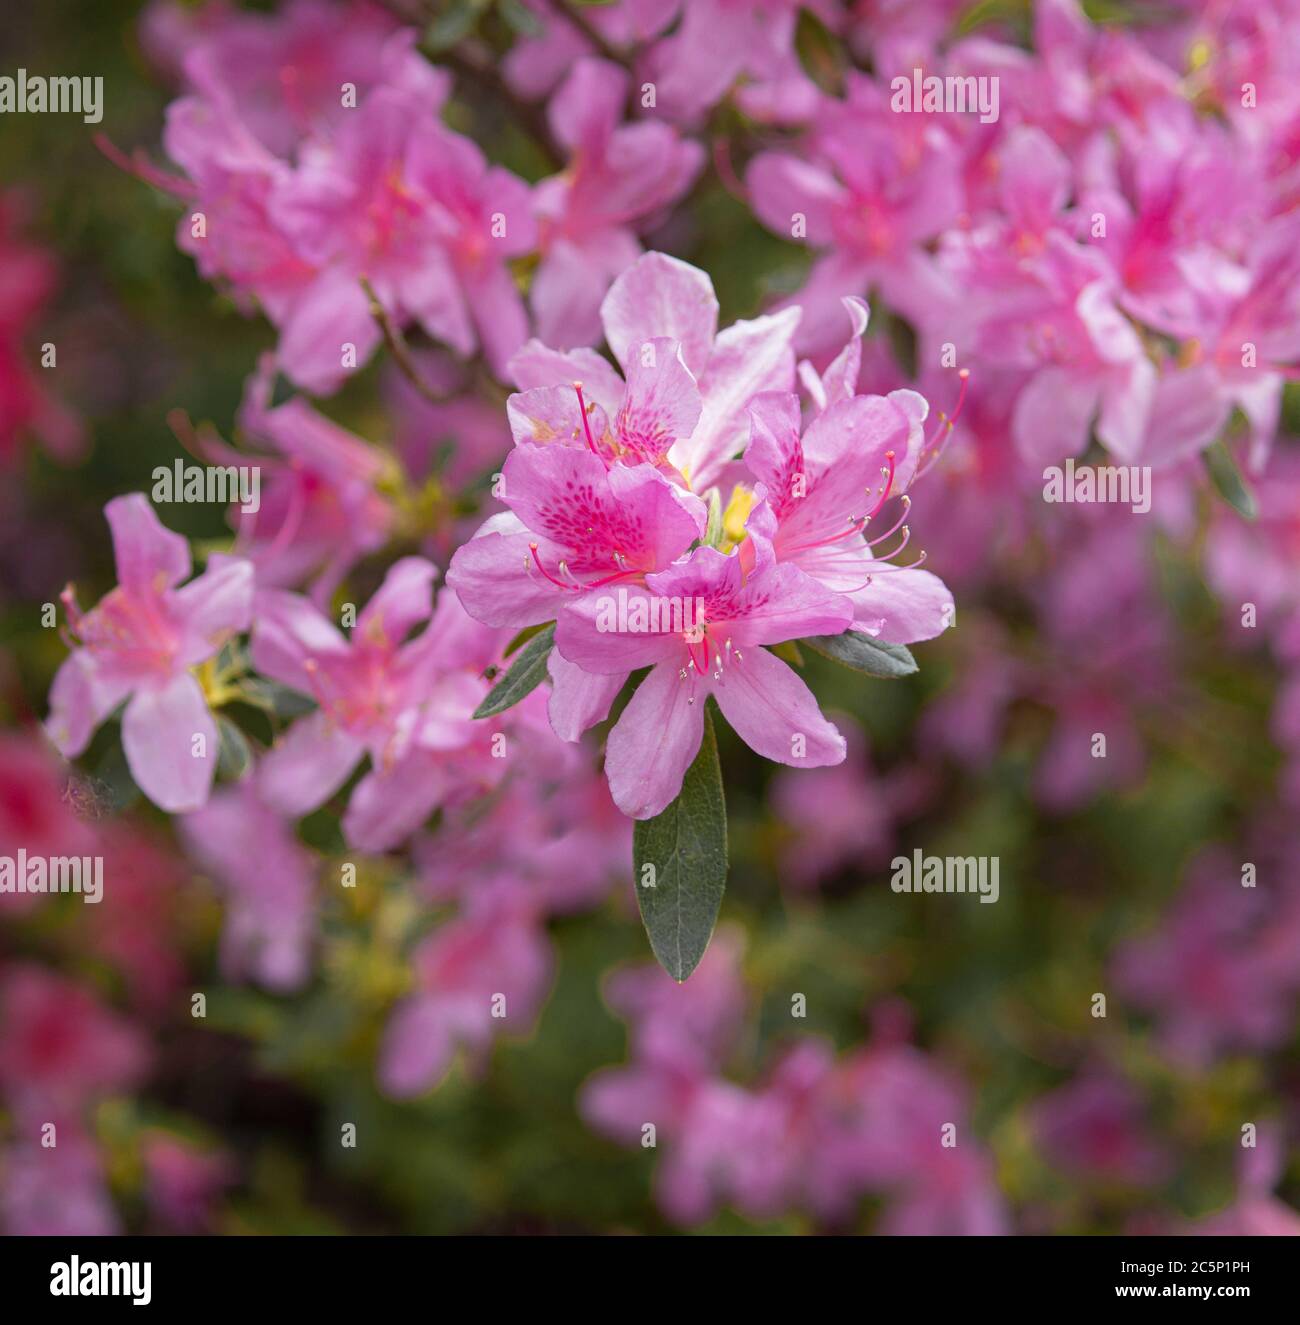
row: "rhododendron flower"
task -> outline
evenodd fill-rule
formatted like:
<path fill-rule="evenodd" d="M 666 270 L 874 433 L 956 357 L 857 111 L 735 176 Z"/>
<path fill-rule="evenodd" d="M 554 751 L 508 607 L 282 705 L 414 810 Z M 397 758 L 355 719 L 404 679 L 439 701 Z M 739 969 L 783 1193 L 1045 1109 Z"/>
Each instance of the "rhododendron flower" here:
<path fill-rule="evenodd" d="M 415 52 L 416 32 L 399 28 L 396 18 L 379 6 L 361 2 L 342 5 L 315 0 L 292 0 L 275 13 L 254 13 L 206 5 L 188 27 L 178 26 L 173 12 L 171 32 L 155 17 L 151 55 L 178 63 L 187 89 L 207 99 L 228 117 L 240 120 L 269 151 L 290 160 L 302 139 L 310 135 L 330 136 L 351 111 L 343 94 L 350 83 L 361 97 L 378 85 L 428 86 L 446 91 L 448 76 Z"/>
<path fill-rule="evenodd" d="M 334 423 L 297 396 L 272 407 L 271 400 L 275 373 L 273 357 L 265 355 L 246 384 L 238 422 L 254 442 L 268 446 L 283 459 L 248 456 L 207 442 L 202 451 L 212 463 L 240 465 L 255 461 L 264 475 L 259 510 L 254 514 L 239 513 L 240 546 L 255 566 L 259 587 L 292 587 L 314 573 L 313 597 L 325 600 L 356 561 L 382 546 L 395 524 L 392 505 L 378 490 L 385 476 L 385 458 L 361 438 Z"/>
<path fill-rule="evenodd" d="M 663 253 L 648 253 L 637 260 L 614 282 L 600 309 L 607 343 L 628 379 L 627 398 L 618 374 L 598 355 L 586 349 L 560 353 L 532 340 L 511 360 L 510 371 L 531 402 L 530 388 L 570 388 L 575 380 L 583 383 L 586 398 L 613 420 L 623 415 L 626 402 L 634 399 L 643 373 L 654 369 L 657 381 L 671 384 L 659 422 L 680 430 L 685 423 L 688 388 L 663 367 L 662 340 L 677 341 L 682 364 L 698 385 L 701 410 L 692 430 L 678 431 L 665 456 L 695 492 L 704 492 L 716 481 L 743 446 L 749 428 L 744 409 L 758 392 L 794 388 L 794 360 L 790 341 L 799 318 L 796 310 L 739 322 L 717 333 L 718 302 L 707 274 Z M 566 427 L 561 436 L 572 438 L 570 397 L 555 395 L 556 406 Z M 627 416 L 637 438 L 646 434 L 639 408 Z M 649 435 L 668 440 L 670 427 L 654 426 Z M 653 357 L 642 353 L 647 342 L 655 346 Z M 619 422 L 616 431 L 622 441 L 625 427 Z M 644 458 L 646 446 L 638 442 L 636 449 Z"/>
<path fill-rule="evenodd" d="M 386 87 L 374 92 L 346 119 L 330 143 L 310 143 L 294 173 L 279 176 L 268 208 L 276 226 L 315 273 L 282 326 L 278 360 L 289 376 L 308 389 L 331 391 L 347 374 L 342 347 L 352 345 L 359 364 L 375 349 L 381 334 L 361 282 L 366 277 L 381 306 L 399 326 L 413 320 L 465 356 L 481 343 L 498 373 L 526 336 L 526 317 L 506 261 L 535 247 L 535 229 L 528 186 L 504 169 L 489 166 L 477 145 L 442 126 L 428 97 Z"/>
<path fill-rule="evenodd" d="M 613 279 L 639 257 L 640 248 L 632 222 L 651 218 L 679 199 L 703 166 L 704 152 L 698 143 L 681 139 L 670 126 L 648 120 L 621 125 L 630 80 L 625 70 L 604 60 L 581 59 L 548 104 L 548 115 L 554 136 L 572 155 L 567 171 L 539 183 L 533 197 L 539 219 L 542 259 L 532 281 L 531 298 L 540 340 L 554 347 L 587 345 L 600 337 L 599 306 Z"/>
<path fill-rule="evenodd" d="M 941 284 L 924 246 L 957 220 L 963 202 L 957 152 L 943 137 L 926 131 L 924 116 L 895 113 L 889 105 L 889 92 L 865 76 L 850 76 L 844 103 L 825 102 L 818 112 L 809 153 L 761 152 L 751 161 L 745 178 L 757 217 L 775 234 L 823 250 L 802 290 L 788 302 L 804 310 L 796 345 L 813 358 L 829 352 L 836 342 L 841 297 L 879 287 L 889 305 L 924 323 Z"/>
<path fill-rule="evenodd" d="M 47 733 L 65 757 L 75 757 L 85 749 L 95 729 L 128 697 L 122 720 L 122 745 L 134 780 L 155 804 L 173 814 L 195 809 L 206 801 L 215 771 L 218 749 L 217 727 L 201 686 L 191 670 L 216 655 L 227 640 L 248 628 L 253 600 L 253 571 L 249 561 L 214 553 L 204 573 L 178 589 L 192 568 L 187 540 L 163 527 L 143 494 L 132 494 L 111 500 L 104 509 L 112 532 L 119 586 L 83 615 L 70 585 L 63 597 L 76 647 L 60 668 L 51 688 Z"/>
<path fill-rule="evenodd" d="M 181 819 L 179 829 L 199 863 L 212 871 L 225 894 L 226 908 L 221 955 L 223 972 L 231 981 L 251 977 L 271 989 L 287 991 L 299 988 L 308 977 L 315 920 L 313 856 L 296 839 L 289 824 L 261 802 L 251 779 L 214 795 L 205 807 Z"/>
<path fill-rule="evenodd" d="M 103 1006 L 91 992 L 32 963 L 7 966 L 0 979 L 0 1089 L 15 1112 L 28 1121 L 40 1117 L 42 1110 L 75 1115 L 84 1105 L 107 1093 L 131 1086 L 144 1074 L 149 1058 L 146 1042 L 138 1030 L 118 1014 Z"/>
<path fill-rule="evenodd" d="M 606 466 L 598 455 L 564 445 L 517 447 L 504 464 L 502 496 L 512 513 L 492 517 L 454 556 L 446 578 L 472 616 L 492 626 L 520 628 L 553 619 L 587 593 L 665 568 L 703 535 L 708 511 L 697 497 L 668 482 L 650 464 Z"/>
<path fill-rule="evenodd" d="M 1094 1068 L 1038 1100 L 1032 1111 L 1032 1130 L 1053 1165 L 1076 1177 L 1096 1181 L 1125 1181 L 1147 1186 L 1160 1182 L 1169 1171 L 1169 1154 L 1148 1129 L 1143 1098 L 1129 1083 Z"/>
<path fill-rule="evenodd" d="M 504 760 L 492 756 L 493 733 L 471 716 L 486 692 L 482 672 L 497 656 L 506 639 L 468 619 L 454 595 L 442 595 L 434 612 L 431 591 L 436 568 L 419 557 L 396 561 L 346 639 L 307 599 L 275 589 L 258 593 L 251 656 L 261 673 L 317 700 L 319 709 L 295 722 L 258 766 L 258 791 L 268 806 L 294 818 L 310 813 L 339 790 L 367 754 L 372 766 L 353 791 L 342 827 L 348 842 L 362 850 L 381 851 L 402 842 L 443 802 L 494 786 L 504 774 Z M 411 628 L 427 621 L 426 629 L 408 641 Z"/>
<path fill-rule="evenodd" d="M 739 77 L 747 76 L 736 97 L 746 113 L 761 119 L 792 122 L 811 113 L 819 100 L 818 90 L 802 69 L 793 44 L 800 5 L 793 0 L 680 0 L 681 25 L 652 48 L 647 65 L 665 113 L 688 121 L 720 102 Z M 811 6 L 825 23 L 835 26 L 838 15 L 834 6 L 823 2 Z M 677 3 L 662 6 L 671 13 L 678 8 Z"/>
<path fill-rule="evenodd" d="M 789 563 L 773 564 L 770 546 L 761 540 L 753 571 L 746 573 L 739 557 L 704 545 L 666 570 L 646 575 L 644 587 L 619 585 L 602 594 L 583 594 L 557 622 L 556 647 L 564 659 L 586 672 L 625 679 L 635 668 L 652 667 L 609 735 L 605 767 L 614 801 L 630 818 L 643 819 L 657 815 L 677 796 L 686 770 L 699 750 L 703 732 L 704 700 L 711 695 L 731 725 L 755 751 L 778 762 L 807 767 L 838 763 L 845 755 L 844 737 L 821 714 L 815 698 L 791 667 L 761 646 L 806 636 L 843 633 L 852 620 L 852 604 Z"/>
<path fill-rule="evenodd" d="M 784 394 L 761 395 L 751 404 L 752 435 L 743 460 L 761 486 L 762 499 L 749 518 L 749 526 L 770 538 L 777 561 L 790 563 L 854 603 L 854 627 L 885 641 L 904 643 L 935 637 L 951 624 L 955 609 L 951 594 L 937 577 L 915 565 L 901 567 L 891 563 L 909 543 L 907 488 L 916 472 L 923 445 L 921 427 L 929 407 L 914 391 L 895 391 L 888 396 L 851 396 L 827 407 L 802 434 L 798 397 Z M 902 515 L 879 535 L 869 525 L 894 497 L 901 497 Z"/>
<path fill-rule="evenodd" d="M 379 1077 L 386 1094 L 403 1099 L 439 1085 L 459 1048 L 470 1054 L 472 1066 L 480 1066 L 498 1030 L 523 1035 L 532 1029 L 552 979 L 553 959 L 550 946 L 529 895 L 513 885 L 476 893 L 464 914 L 437 930 L 414 955 L 417 990 L 394 1009 L 380 1054 Z"/>
<path fill-rule="evenodd" d="M 54 260 L 35 246 L 22 242 L 17 233 L 23 210 L 21 201 L 14 195 L 0 195 L 0 398 L 0 463 L 11 460 L 23 435 L 35 436 L 59 459 L 72 459 L 80 449 L 83 437 L 79 421 L 44 390 L 30 366 L 23 343 L 30 325 L 44 305 L 55 282 Z"/>

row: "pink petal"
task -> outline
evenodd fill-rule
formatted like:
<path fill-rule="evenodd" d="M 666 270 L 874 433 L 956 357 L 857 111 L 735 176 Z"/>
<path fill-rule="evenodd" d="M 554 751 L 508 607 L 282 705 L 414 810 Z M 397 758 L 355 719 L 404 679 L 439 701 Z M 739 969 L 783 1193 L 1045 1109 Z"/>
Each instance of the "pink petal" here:
<path fill-rule="evenodd" d="M 327 800 L 345 783 L 364 753 L 361 743 L 346 732 L 325 713 L 318 710 L 294 722 L 257 766 L 258 790 L 266 804 L 284 814 L 296 818 L 311 812 Z"/>
<path fill-rule="evenodd" d="M 701 394 L 696 382 L 684 363 L 677 342 L 661 337 L 633 346 L 625 365 L 627 388 L 614 425 L 620 443 L 631 450 L 637 459 L 653 461 L 667 455 L 677 441 L 690 437 L 701 415 Z"/>
<path fill-rule="evenodd" d="M 815 767 L 842 763 L 846 752 L 846 740 L 821 714 L 816 698 L 791 668 L 763 648 L 745 650 L 743 660 L 725 669 L 724 679 L 713 686 L 714 697 L 730 725 L 753 750 L 767 758 L 797 767 Z M 794 737 L 803 736 L 805 754 L 796 757 Z"/>
<path fill-rule="evenodd" d="M 866 633 L 884 641 L 903 644 L 935 638 L 955 621 L 955 604 L 951 593 L 938 577 L 925 570 L 902 569 L 895 571 L 878 571 L 867 587 L 849 595 L 855 606 L 855 621 Z"/>
<path fill-rule="evenodd" d="M 197 809 L 206 802 L 215 772 L 219 750 L 217 726 L 197 680 L 187 672 L 175 676 L 165 686 L 139 689 L 127 706 L 122 719 L 122 744 L 132 776 L 146 796 L 167 813 L 183 813 Z M 204 754 L 193 754 L 193 737 L 202 735 Z"/>
<path fill-rule="evenodd" d="M 50 712 L 45 731 L 57 749 L 67 758 L 74 758 L 83 752 L 96 728 L 107 718 L 130 691 L 133 683 L 129 679 L 112 677 L 99 667 L 88 651 L 78 649 L 65 659 L 57 671 L 50 692 Z"/>
<path fill-rule="evenodd" d="M 676 663 L 667 661 L 654 667 L 636 690 L 609 736 L 606 749 L 605 769 L 613 799 L 623 813 L 634 819 L 649 819 L 662 812 L 680 792 L 684 775 L 699 749 L 703 732 L 704 690 L 680 678 Z"/>
<path fill-rule="evenodd" d="M 597 675 L 586 672 L 567 660 L 553 647 L 548 658 L 548 671 L 553 687 L 548 704 L 548 714 L 553 731 L 562 740 L 575 743 L 586 730 L 605 719 L 613 702 L 627 679 L 628 673 Z"/>
<path fill-rule="evenodd" d="M 508 513 L 490 519 L 469 542 L 462 545 L 453 556 L 446 575 L 446 584 L 456 593 L 468 615 L 489 626 L 518 629 L 551 620 L 572 595 L 546 580 L 534 567 L 530 544 L 540 541 L 536 535 L 527 531 L 513 514 Z"/>
<path fill-rule="evenodd" d="M 131 593 L 156 595 L 185 579 L 191 572 L 191 559 L 187 539 L 164 527 L 146 497 L 138 492 L 111 499 L 105 507 L 105 515 L 111 530 L 119 583 Z"/>
<path fill-rule="evenodd" d="M 601 314 L 607 340 L 618 362 L 626 367 L 629 354 L 639 344 L 661 336 L 678 341 L 685 366 L 698 378 L 708 364 L 717 326 L 718 306 L 711 282 L 704 272 L 664 253 L 648 253 L 641 257 L 614 282 L 602 305 Z"/>
<path fill-rule="evenodd" d="M 422 557 L 411 556 L 400 559 L 391 566 L 379 588 L 359 615 L 354 633 L 355 639 L 389 648 L 398 646 L 414 627 L 429 618 L 433 610 L 433 585 L 438 569 Z"/>
<path fill-rule="evenodd" d="M 744 448 L 749 426 L 745 411 L 752 398 L 763 391 L 792 391 L 795 380 L 792 340 L 800 312 L 790 309 L 778 314 L 736 323 L 718 335 L 709 364 L 699 382 L 704 406 L 693 434 L 673 449 L 671 461 L 687 473 L 697 491 L 707 488 L 730 459 Z"/>
<path fill-rule="evenodd" d="M 282 328 L 276 358 L 282 370 L 297 386 L 317 394 L 329 394 L 335 390 L 353 370 L 343 367 L 344 345 L 351 344 L 355 349 L 355 363 L 364 366 L 381 339 L 381 333 L 370 311 L 368 301 L 355 274 L 342 269 L 331 269 L 323 272 L 295 303 Z"/>
<path fill-rule="evenodd" d="M 183 660 L 190 665 L 200 662 L 212 655 L 227 638 L 249 629 L 254 599 L 254 571 L 251 561 L 215 553 L 209 558 L 206 571 L 175 593 L 173 601 L 179 606 L 186 637 Z"/>
<path fill-rule="evenodd" d="M 435 760 L 417 754 L 400 762 L 389 772 L 370 771 L 353 790 L 342 824 L 344 836 L 349 845 L 366 852 L 385 851 L 397 846 L 418 829 L 440 803 L 451 788 L 448 776 Z"/>

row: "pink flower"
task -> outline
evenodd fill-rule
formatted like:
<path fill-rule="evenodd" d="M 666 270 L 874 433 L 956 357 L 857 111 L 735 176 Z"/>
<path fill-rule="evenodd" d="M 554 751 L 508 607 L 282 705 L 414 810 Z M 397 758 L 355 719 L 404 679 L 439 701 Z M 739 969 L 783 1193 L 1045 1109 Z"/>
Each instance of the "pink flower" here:
<path fill-rule="evenodd" d="M 1177 1059 L 1203 1065 L 1232 1049 L 1264 1050 L 1281 1044 L 1289 1033 L 1300 983 L 1300 948 L 1296 942 L 1297 891 L 1243 889 L 1241 861 L 1226 851 L 1210 850 L 1196 860 L 1189 880 L 1156 931 L 1127 940 L 1115 953 L 1113 965 L 1118 984 L 1128 998 L 1157 1017 L 1159 1039 Z"/>
<path fill-rule="evenodd" d="M 563 173 L 542 181 L 534 191 L 543 255 L 530 288 L 538 335 L 545 344 L 561 347 L 590 344 L 600 338 L 599 307 L 611 283 L 641 253 L 633 222 L 652 219 L 680 198 L 703 166 L 704 151 L 698 143 L 681 139 L 670 126 L 647 119 L 621 125 L 630 81 L 624 69 L 603 60 L 580 59 L 549 104 L 548 115 L 554 136 L 571 154 L 571 166 Z"/>
<path fill-rule="evenodd" d="M 263 474 L 260 509 L 253 515 L 239 514 L 240 545 L 256 568 L 259 587 L 291 587 L 314 573 L 313 597 L 326 599 L 356 561 L 384 546 L 396 520 L 391 503 L 377 490 L 385 474 L 385 457 L 361 438 L 335 424 L 297 395 L 273 407 L 271 401 L 275 372 L 272 356 L 265 356 L 247 382 L 238 421 L 253 441 L 271 447 L 278 458 L 255 458 L 210 443 L 203 448 L 213 464 L 258 464 Z"/>
<path fill-rule="evenodd" d="M 53 680 L 47 732 L 60 751 L 70 759 L 84 751 L 93 732 L 124 699 L 130 698 L 122 718 L 122 745 L 133 777 L 144 793 L 161 808 L 174 814 L 194 809 L 206 802 L 216 767 L 219 735 L 202 688 L 190 669 L 212 658 L 228 639 L 249 627 L 253 595 L 253 571 L 248 561 L 214 553 L 205 572 L 180 589 L 176 587 L 192 570 L 187 540 L 164 528 L 143 494 L 132 494 L 111 500 L 104 509 L 113 535 L 119 586 L 83 616 L 70 587 L 63 596 L 76 646 Z"/>
<path fill-rule="evenodd" d="M 109 1236 L 121 1233 L 120 1222 L 112 1201 L 99 1151 L 93 1140 L 72 1121 L 58 1121 L 58 1146 L 41 1146 L 38 1133 L 12 1144 L 0 1155 L 4 1179 L 0 1195 L 0 1214 L 5 1232 L 12 1236 Z"/>
<path fill-rule="evenodd" d="M 415 321 L 464 356 L 481 344 L 498 374 L 528 334 L 523 303 L 505 262 L 534 248 L 536 234 L 528 186 L 504 169 L 489 166 L 476 144 L 442 127 L 427 96 L 383 86 L 359 105 L 329 143 L 310 143 L 294 173 L 277 177 L 269 208 L 274 224 L 314 273 L 282 323 L 278 358 L 287 375 L 311 391 L 332 391 L 351 370 L 344 365 L 343 346 L 353 345 L 357 364 L 364 363 L 381 338 L 360 280 L 368 278 L 381 305 L 399 326 Z"/>
<path fill-rule="evenodd" d="M 758 392 L 793 389 L 794 365 L 791 338 L 799 317 L 796 310 L 736 323 L 717 333 L 718 302 L 706 273 L 659 252 L 642 255 L 613 283 L 600 309 L 607 343 L 628 379 L 627 395 L 618 374 L 590 349 L 559 353 L 531 340 L 510 363 L 513 378 L 531 401 L 530 387 L 572 388 L 573 381 L 582 381 L 587 398 L 616 423 L 616 432 L 625 447 L 629 431 L 638 453 L 646 455 L 645 436 L 667 440 L 666 458 L 695 492 L 704 492 L 721 477 L 732 458 L 742 449 L 749 429 L 745 409 Z M 659 347 L 664 340 L 678 342 L 681 362 L 698 387 L 700 402 L 698 421 L 686 429 L 688 387 L 667 374 Z M 663 408 L 650 417 L 642 395 L 643 375 L 651 371 L 669 387 Z M 576 420 L 566 396 L 556 396 L 564 421 Z M 648 341 L 657 347 L 651 365 L 646 367 L 644 348 Z M 626 403 L 634 399 L 641 405 L 624 419 Z M 571 437 L 571 424 L 561 436 Z"/>
<path fill-rule="evenodd" d="M 31 857 L 75 856 L 92 854 L 97 837 L 93 827 L 76 813 L 77 785 L 44 740 L 36 733 L 9 732 L 0 737 L 0 855 L 14 857 L 24 848 Z M 37 894 L 0 892 L 0 908 L 26 910 L 37 904 Z"/>
<path fill-rule="evenodd" d="M 268 150 L 288 160 L 306 136 L 330 136 L 350 113 L 344 102 L 345 85 L 354 85 L 359 100 L 378 84 L 424 85 L 445 95 L 449 77 L 414 51 L 416 35 L 412 29 L 399 30 L 396 19 L 379 6 L 366 3 L 324 3 L 320 0 L 292 0 L 277 12 L 268 14 L 221 10 L 211 4 L 199 13 L 197 30 L 168 33 L 155 16 L 151 31 L 163 40 L 154 42 L 153 53 L 164 58 L 170 53 L 179 61 L 187 89 L 209 100 L 227 116 L 239 119 Z"/>
<path fill-rule="evenodd" d="M 760 484 L 764 499 L 749 518 L 749 525 L 771 539 L 777 562 L 795 565 L 829 589 L 846 596 L 853 602 L 855 628 L 884 641 L 903 643 L 936 637 L 952 623 L 955 607 L 949 590 L 933 575 L 916 567 L 889 564 L 910 541 L 906 520 L 911 501 L 905 494 L 922 453 L 921 425 L 929 407 L 912 391 L 895 391 L 888 396 L 851 396 L 828 406 L 802 434 L 798 399 L 793 395 L 762 395 L 751 404 L 752 432 L 744 463 Z M 902 514 L 883 533 L 867 535 L 868 526 L 893 498 L 901 496 Z M 883 555 L 876 550 L 892 542 L 894 548 Z"/>
<path fill-rule="evenodd" d="M 788 303 L 803 309 L 797 342 L 800 351 L 817 358 L 837 343 L 841 298 L 878 287 L 889 305 L 924 323 L 940 285 L 924 246 L 957 220 L 963 201 L 957 154 L 946 138 L 926 130 L 923 116 L 893 113 L 888 92 L 864 76 L 850 76 L 846 102 L 823 104 L 808 149 L 798 155 L 777 151 L 759 153 L 749 164 L 746 180 L 755 214 L 773 233 L 826 252 L 816 262 L 804 288 Z"/>
<path fill-rule="evenodd" d="M 551 620 L 603 586 L 640 580 L 645 574 L 666 568 L 703 534 L 707 512 L 699 498 L 668 482 L 649 464 L 605 466 L 603 459 L 584 449 L 561 445 L 517 446 L 504 463 L 502 496 L 512 513 L 492 517 L 454 556 L 446 578 L 472 616 L 492 626 L 518 628 Z"/>
<path fill-rule="evenodd" d="M 1165 1148 L 1149 1134 L 1144 1103 L 1137 1091 L 1126 1082 L 1095 1071 L 1081 1076 L 1039 1099 L 1033 1109 L 1033 1131 L 1051 1164 L 1070 1175 L 1095 1182 L 1125 1182 L 1145 1186 L 1157 1185 L 1169 1175 L 1171 1160 Z"/>
<path fill-rule="evenodd" d="M 149 1057 L 146 1044 L 136 1028 L 105 1007 L 87 990 L 33 964 L 10 965 L 0 976 L 0 1087 L 14 1109 L 29 1121 L 48 1113 L 74 1115 L 97 1097 L 135 1085 L 145 1073 Z"/>
<path fill-rule="evenodd" d="M 389 1023 L 380 1053 L 379 1078 L 385 1093 L 400 1099 L 418 1095 L 440 1084 L 460 1048 L 481 1066 L 496 1034 L 526 1035 L 532 1031 L 551 983 L 553 962 L 550 946 L 527 894 L 515 886 L 478 891 L 463 914 L 435 931 L 415 955 L 416 991 L 397 1006 Z"/>
<path fill-rule="evenodd" d="M 652 48 L 646 71 L 655 84 L 661 106 L 668 115 L 691 121 L 719 102 L 741 76 L 749 78 L 738 91 L 738 99 L 746 113 L 758 118 L 792 122 L 809 115 L 819 100 L 818 89 L 804 73 L 794 49 L 795 28 L 800 6 L 792 0 L 688 0 L 681 4 L 682 18 L 679 28 Z M 836 10 L 829 4 L 816 5 L 824 22 L 835 23 Z"/>
<path fill-rule="evenodd" d="M 227 979 L 252 978 L 269 988 L 283 992 L 300 988 L 310 974 L 311 949 L 315 930 L 315 863 L 310 852 L 298 842 L 289 825 L 260 801 L 251 779 L 214 795 L 205 807 L 179 820 L 180 831 L 200 866 L 213 872 L 224 895 L 225 911 L 221 952 L 223 972 Z"/>
<path fill-rule="evenodd" d="M 16 232 L 24 210 L 20 198 L 0 194 L 0 463 L 11 461 L 23 437 L 37 437 L 51 453 L 64 460 L 72 459 L 81 448 L 82 432 L 79 422 L 46 392 L 33 371 L 24 344 L 32 324 L 52 292 L 55 278 L 54 261 L 43 251 L 22 241 Z"/>
<path fill-rule="evenodd" d="M 143 1160 L 146 1171 L 146 1190 L 151 1213 L 169 1231 L 179 1233 L 199 1233 L 210 1231 L 214 1206 L 223 1189 L 230 1185 L 234 1178 L 233 1163 L 223 1152 L 202 1150 L 164 1131 L 156 1130 L 147 1134 L 142 1143 Z"/>
<path fill-rule="evenodd" d="M 699 750 L 703 732 L 704 700 L 711 695 L 730 724 L 752 749 L 769 759 L 803 768 L 839 763 L 846 753 L 843 736 L 821 714 L 814 695 L 792 669 L 762 646 L 810 635 L 841 634 L 852 621 L 852 604 L 789 563 L 774 564 L 770 547 L 751 531 L 759 547 L 753 572 L 746 574 L 740 558 L 704 545 L 666 570 L 645 576 L 645 587 L 619 585 L 602 594 L 583 594 L 556 623 L 556 650 L 583 671 L 625 680 L 634 669 L 652 667 L 608 736 L 605 768 L 615 802 L 628 817 L 643 819 L 657 815 L 678 795 L 685 772 Z M 684 630 L 683 604 L 692 617 Z"/>
<path fill-rule="evenodd" d="M 482 672 L 497 657 L 505 639 L 468 619 L 454 595 L 443 595 L 432 611 L 433 565 L 413 556 L 395 562 L 347 639 L 305 598 L 273 589 L 259 594 L 252 644 L 253 662 L 263 674 L 316 699 L 319 709 L 294 723 L 258 766 L 258 792 L 269 807 L 294 818 L 311 812 L 337 792 L 367 754 L 372 766 L 353 791 L 342 825 L 346 839 L 361 850 L 380 851 L 401 843 L 440 805 L 496 784 L 504 774 L 506 760 L 492 756 L 493 724 L 474 721 L 471 715 L 487 691 Z M 423 632 L 407 642 L 408 632 L 433 616 Z"/>

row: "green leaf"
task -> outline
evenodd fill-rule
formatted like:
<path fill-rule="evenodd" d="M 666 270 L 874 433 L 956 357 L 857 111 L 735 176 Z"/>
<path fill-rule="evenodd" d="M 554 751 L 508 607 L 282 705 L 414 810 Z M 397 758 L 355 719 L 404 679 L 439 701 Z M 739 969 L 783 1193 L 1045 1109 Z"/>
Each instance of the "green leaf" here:
<path fill-rule="evenodd" d="M 725 887 L 728 860 L 726 814 L 719 759 L 710 713 L 705 709 L 702 746 L 685 775 L 681 793 L 658 817 L 635 823 L 633 845 L 635 884 L 641 914 L 656 960 L 677 982 L 684 982 L 702 959 L 714 929 Z"/>
<path fill-rule="evenodd" d="M 547 659 L 553 645 L 555 625 L 550 623 L 521 647 L 506 673 L 497 681 L 473 714 L 473 718 L 486 718 L 503 712 L 519 702 L 536 688 L 547 675 Z"/>
<path fill-rule="evenodd" d="M 240 728 L 224 715 L 217 715 L 217 724 L 220 741 L 217 774 L 222 781 L 237 781 L 251 768 L 253 757 L 246 738 Z"/>
<path fill-rule="evenodd" d="M 1217 491 L 1243 518 L 1252 521 L 1257 518 L 1257 506 L 1254 496 L 1247 487 L 1232 455 L 1225 443 L 1219 439 L 1202 453 L 1205 466 Z"/>
<path fill-rule="evenodd" d="M 503 653 L 503 658 L 508 658 L 530 639 L 543 631 L 548 623 L 540 623 L 533 626 L 527 627 L 520 631 L 507 645 Z"/>
<path fill-rule="evenodd" d="M 896 679 L 918 672 L 918 667 L 909 650 L 904 646 L 872 639 L 859 631 L 849 630 L 838 636 L 807 637 L 802 641 L 815 651 L 859 672 L 886 679 Z"/>

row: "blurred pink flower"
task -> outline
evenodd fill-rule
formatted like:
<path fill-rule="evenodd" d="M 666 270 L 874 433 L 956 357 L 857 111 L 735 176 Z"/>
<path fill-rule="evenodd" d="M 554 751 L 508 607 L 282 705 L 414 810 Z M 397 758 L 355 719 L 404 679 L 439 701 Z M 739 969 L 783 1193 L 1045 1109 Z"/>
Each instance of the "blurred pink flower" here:
<path fill-rule="evenodd" d="M 163 527 L 144 495 L 132 494 L 112 499 L 104 509 L 112 531 L 119 586 L 83 615 L 70 585 L 62 597 L 76 646 L 57 672 L 51 690 L 47 733 L 64 756 L 75 757 L 85 749 L 95 729 L 129 696 L 122 720 L 122 744 L 133 778 L 147 796 L 162 809 L 175 813 L 196 809 L 206 801 L 215 771 L 219 746 L 216 724 L 199 683 L 190 669 L 216 655 L 227 640 L 248 628 L 253 598 L 253 571 L 248 561 L 215 553 L 204 572 L 182 588 L 175 587 L 192 571 L 188 541 Z"/>

